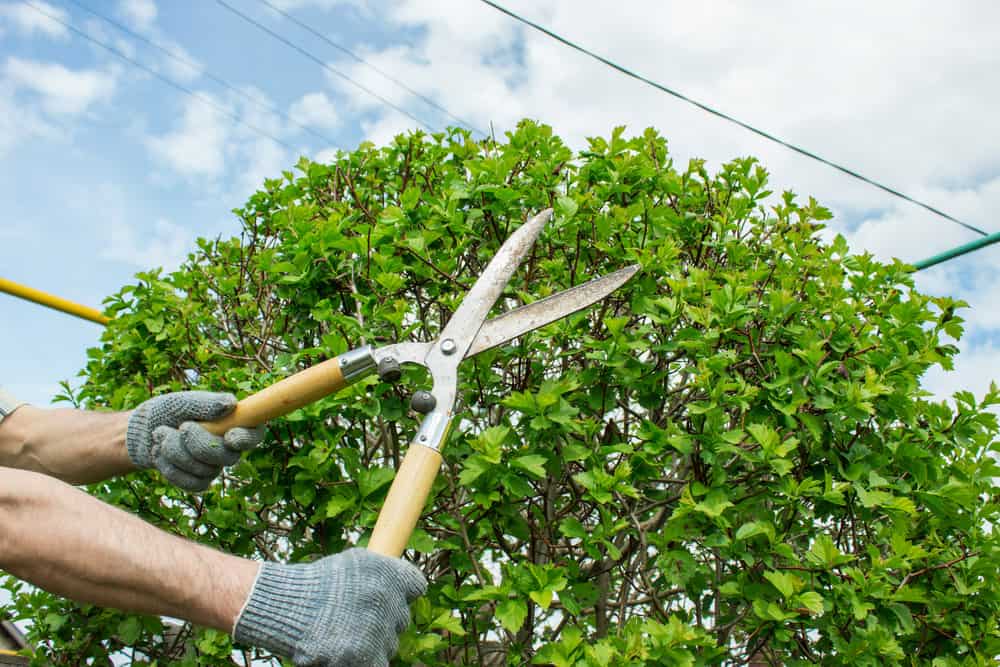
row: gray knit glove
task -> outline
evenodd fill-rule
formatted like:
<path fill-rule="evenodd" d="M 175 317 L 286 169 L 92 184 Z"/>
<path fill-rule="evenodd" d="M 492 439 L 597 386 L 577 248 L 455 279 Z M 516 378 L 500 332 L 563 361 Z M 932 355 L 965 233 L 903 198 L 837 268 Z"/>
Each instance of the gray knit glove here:
<path fill-rule="evenodd" d="M 189 391 L 167 394 L 153 398 L 141 404 L 129 418 L 126 441 L 129 458 L 139 468 L 157 468 L 166 479 L 182 489 L 195 492 L 205 490 L 224 468 L 237 462 L 241 453 L 257 446 L 263 438 L 264 426 L 251 429 L 236 427 L 229 430 L 221 438 L 212 434 L 194 422 L 216 420 L 228 414 L 235 408 L 237 401 L 233 394 L 198 391 Z"/>
<path fill-rule="evenodd" d="M 409 624 L 409 604 L 426 591 L 426 580 L 418 568 L 404 560 L 378 555 L 361 548 L 356 548 L 306 564 L 290 564 L 264 563 L 248 599 L 235 625 L 232 637 L 239 643 L 260 647 L 287 658 L 300 667 L 386 667 L 398 649 L 398 636 Z"/>

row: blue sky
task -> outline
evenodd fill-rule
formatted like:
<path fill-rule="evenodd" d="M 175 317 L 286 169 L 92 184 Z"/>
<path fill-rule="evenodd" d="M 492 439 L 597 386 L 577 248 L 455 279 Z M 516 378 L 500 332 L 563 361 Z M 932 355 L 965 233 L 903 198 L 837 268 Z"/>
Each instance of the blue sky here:
<path fill-rule="evenodd" d="M 209 0 L 80 0 L 84 4 L 198 64 L 198 69 L 184 67 L 69 2 L 30 0 L 40 9 L 111 45 L 279 140 L 264 137 L 96 46 L 21 2 L 0 2 L 0 198 L 7 204 L 0 227 L 0 276 L 92 306 L 149 267 L 175 267 L 198 237 L 239 233 L 231 213 L 265 179 L 292 167 L 300 154 L 320 159 L 335 147 L 350 149 L 363 140 L 382 142 L 416 123 Z M 1000 125 L 996 120 L 1000 55 L 995 47 L 996 5 L 918 2 L 852 3 L 816 7 L 786 1 L 746 7 L 743 3 L 629 2 L 610 13 L 603 2 L 510 0 L 506 6 L 658 81 L 913 195 L 988 231 L 1000 230 L 993 212 L 1000 203 Z M 678 161 L 704 156 L 714 165 L 737 155 L 756 154 L 771 171 L 773 188 L 814 196 L 836 212 L 831 230 L 846 235 L 854 248 L 915 261 L 975 237 L 969 232 L 623 77 L 473 0 L 381 2 L 377 0 L 271 0 L 285 10 L 477 127 L 503 132 L 525 115 L 546 122 L 574 145 L 623 123 L 635 134 L 652 125 L 665 134 Z M 32 403 L 47 404 L 62 379 L 74 380 L 100 327 L 0 294 L 0 383 Z M 958 372 L 930 375 L 927 386 L 941 396 L 966 386 L 982 393 L 1000 363 L 1000 317 L 997 313 L 999 247 L 920 275 L 919 283 L 926 291 L 963 297 L 973 304 Z M 226 1 L 437 129 L 450 120 L 375 71 L 348 58 L 255 0 Z M 266 108 L 218 86 L 206 73 L 223 78 Z"/>

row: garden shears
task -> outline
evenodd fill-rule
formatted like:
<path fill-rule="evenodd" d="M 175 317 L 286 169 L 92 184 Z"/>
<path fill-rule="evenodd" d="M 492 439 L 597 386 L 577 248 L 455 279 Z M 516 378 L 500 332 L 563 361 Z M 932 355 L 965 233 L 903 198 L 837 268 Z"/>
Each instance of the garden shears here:
<path fill-rule="evenodd" d="M 596 303 L 620 287 L 640 269 L 636 264 L 506 312 L 489 320 L 485 319 L 523 259 L 527 256 L 553 211 L 549 208 L 530 219 L 507 238 L 434 341 L 398 343 L 376 348 L 368 345 L 353 349 L 284 379 L 240 401 L 235 410 L 222 420 L 202 425 L 220 435 L 233 426 L 253 427 L 291 412 L 377 372 L 381 380 L 395 382 L 401 375 L 400 364 L 417 364 L 428 368 L 433 382 L 432 391 L 415 393 L 411 406 L 425 415 L 397 472 L 375 526 L 367 549 L 393 558 L 401 556 L 421 514 L 442 460 L 440 450 L 447 438 L 455 415 L 459 365 L 464 359 L 500 345 Z"/>

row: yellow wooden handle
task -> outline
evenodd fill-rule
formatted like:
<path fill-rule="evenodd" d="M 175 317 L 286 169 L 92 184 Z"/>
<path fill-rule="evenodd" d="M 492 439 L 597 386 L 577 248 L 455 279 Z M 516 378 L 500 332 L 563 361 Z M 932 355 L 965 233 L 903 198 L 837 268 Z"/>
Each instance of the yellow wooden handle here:
<path fill-rule="evenodd" d="M 255 427 L 275 418 L 285 415 L 343 388 L 348 384 L 341 370 L 339 358 L 334 358 L 320 363 L 286 378 L 240 401 L 234 411 L 222 419 L 212 422 L 205 422 L 201 424 L 207 430 L 217 435 L 221 435 L 234 426 Z"/>
<path fill-rule="evenodd" d="M 422 512 L 443 457 L 437 450 L 418 444 L 412 444 L 409 448 L 390 488 L 388 495 L 380 513 L 367 548 L 378 554 L 400 558 Z"/>

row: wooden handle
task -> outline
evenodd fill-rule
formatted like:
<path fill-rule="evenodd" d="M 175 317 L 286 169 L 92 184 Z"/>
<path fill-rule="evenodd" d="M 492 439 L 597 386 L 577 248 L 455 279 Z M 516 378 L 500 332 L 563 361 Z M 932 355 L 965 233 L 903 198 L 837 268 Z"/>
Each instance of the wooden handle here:
<path fill-rule="evenodd" d="M 222 419 L 212 422 L 204 422 L 200 425 L 216 435 L 221 435 L 234 426 L 254 427 L 273 419 L 282 416 L 343 388 L 348 384 L 341 370 L 339 358 L 334 358 L 320 363 L 286 378 L 240 401 L 234 411 Z"/>
<path fill-rule="evenodd" d="M 397 558 L 401 556 L 422 512 L 443 457 L 438 451 L 422 445 L 414 444 L 408 450 L 391 486 L 385 502 L 381 510 L 367 548 L 376 553 Z"/>

